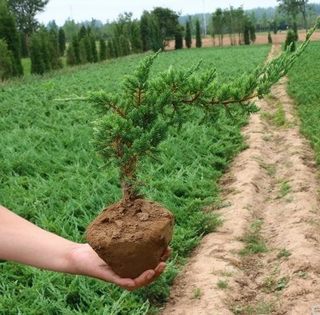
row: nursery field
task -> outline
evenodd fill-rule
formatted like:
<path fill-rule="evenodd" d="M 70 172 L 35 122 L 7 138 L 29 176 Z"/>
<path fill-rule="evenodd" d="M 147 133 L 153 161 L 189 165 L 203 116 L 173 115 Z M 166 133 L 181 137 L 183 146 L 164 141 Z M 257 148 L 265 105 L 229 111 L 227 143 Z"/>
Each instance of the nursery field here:
<path fill-rule="evenodd" d="M 170 298 L 162 315 L 187 314 L 236 314 L 240 315 L 275 314 L 317 314 L 319 309 L 320 284 L 319 273 L 320 247 L 319 228 L 319 171 L 315 161 L 320 162 L 319 129 L 319 86 L 320 82 L 319 43 L 312 43 L 290 71 L 287 77 L 280 80 L 271 90 L 269 95 L 256 103 L 260 109 L 259 113 L 252 115 L 247 126 L 242 130 L 246 140 L 247 149 L 239 153 L 223 176 L 221 194 L 224 206 L 215 211 L 223 220 L 224 224 L 216 229 L 216 233 L 207 234 L 176 281 L 171 291 Z M 281 45 L 274 45 L 269 56 L 274 58 L 281 50 Z"/>
<path fill-rule="evenodd" d="M 88 92 L 103 89 L 111 92 L 119 89 L 122 77 L 132 71 L 143 56 L 134 55 L 105 63 L 65 69 L 42 77 L 29 76 L 19 81 L 8 83 L 0 86 L 0 203 L 43 228 L 75 241 L 84 242 L 85 226 L 106 206 L 120 199 L 121 191 L 116 168 L 106 168 L 92 145 L 93 121 L 99 117 L 91 105 L 85 102 L 57 103 L 56 98 L 65 98 L 84 95 Z M 218 216 L 202 210 L 207 206 L 220 204 L 218 181 L 231 160 L 245 147 L 240 128 L 247 123 L 247 114 L 238 109 L 231 117 L 221 109 L 213 121 L 200 124 L 201 115 L 195 110 L 189 122 L 184 124 L 179 132 L 172 130 L 168 139 L 163 143 L 156 161 L 150 158 L 143 161 L 142 179 L 146 197 L 158 201 L 174 213 L 176 221 L 174 237 L 172 244 L 173 254 L 165 274 L 152 286 L 130 294 L 114 286 L 90 279 L 41 271 L 7 262 L 0 262 L 0 314 L 10 315 L 57 314 L 137 314 L 156 313 L 158 308 L 168 298 L 169 288 L 180 266 L 191 251 L 199 242 L 203 235 L 215 229 L 221 222 Z M 268 54 L 270 46 L 208 48 L 162 53 L 154 64 L 153 73 L 167 69 L 170 65 L 177 67 L 188 67 L 203 58 L 203 67 L 216 67 L 222 82 L 230 80 L 262 63 Z M 308 53 L 315 53 L 319 46 L 314 45 Z"/>
<path fill-rule="evenodd" d="M 315 151 L 317 163 L 320 164 L 320 126 L 319 122 L 320 112 L 319 102 L 320 98 L 320 58 L 319 60 L 320 42 L 312 43 L 305 53 L 289 74 L 289 94 L 295 99 L 298 106 L 297 107 L 302 124 L 301 129 L 304 135 L 309 138 Z"/>

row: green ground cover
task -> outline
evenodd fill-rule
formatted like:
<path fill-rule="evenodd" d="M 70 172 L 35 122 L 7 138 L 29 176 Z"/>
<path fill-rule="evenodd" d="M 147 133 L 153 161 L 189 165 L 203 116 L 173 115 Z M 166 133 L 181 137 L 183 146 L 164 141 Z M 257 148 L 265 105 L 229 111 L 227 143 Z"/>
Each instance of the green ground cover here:
<path fill-rule="evenodd" d="M 86 226 L 99 212 L 103 207 L 118 200 L 121 194 L 116 169 L 104 169 L 102 160 L 96 155 L 92 142 L 92 123 L 97 117 L 95 110 L 87 103 L 70 102 L 66 104 L 55 102 L 56 98 L 77 96 L 96 89 L 116 90 L 123 75 L 132 71 L 142 56 L 136 55 L 100 64 L 65 69 L 42 77 L 29 76 L 21 80 L 0 86 L 0 203 L 42 227 L 72 240 L 82 242 Z M 216 215 L 201 211 L 203 207 L 219 201 L 218 180 L 230 161 L 245 146 L 239 129 L 247 122 L 246 114 L 240 111 L 234 113 L 232 118 L 221 109 L 214 120 L 200 125 L 196 110 L 189 122 L 183 125 L 179 133 L 173 130 L 167 140 L 162 144 L 158 162 L 146 159 L 143 163 L 142 179 L 145 184 L 146 196 L 160 202 L 175 214 L 176 220 L 172 259 L 165 274 L 151 287 L 132 293 L 127 293 L 114 286 L 83 277 L 76 277 L 37 270 L 7 262 L 0 263 L 0 314 L 64 314 L 145 314 L 156 310 L 156 306 L 164 302 L 168 295 L 170 285 L 177 272 L 177 267 L 197 244 L 203 235 L 216 227 L 219 221 Z M 178 67 L 188 67 L 202 58 L 206 65 L 216 67 L 222 81 L 229 80 L 263 62 L 269 50 L 269 46 L 193 49 L 161 54 L 154 66 L 153 73 L 166 69 L 170 65 Z"/>
<path fill-rule="evenodd" d="M 289 93 L 296 101 L 299 114 L 302 122 L 301 129 L 302 133 L 308 138 L 309 138 L 316 154 L 316 158 L 318 165 L 320 162 L 320 85 L 320 42 L 311 42 L 305 53 L 300 58 L 299 62 L 292 69 L 289 74 L 289 82 L 288 89 Z"/>

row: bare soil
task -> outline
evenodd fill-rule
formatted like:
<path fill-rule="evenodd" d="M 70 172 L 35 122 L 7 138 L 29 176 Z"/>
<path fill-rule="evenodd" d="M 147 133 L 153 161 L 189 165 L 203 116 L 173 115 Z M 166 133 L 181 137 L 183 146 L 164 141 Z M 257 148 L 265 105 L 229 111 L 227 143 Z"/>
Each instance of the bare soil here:
<path fill-rule="evenodd" d="M 105 209 L 89 226 L 86 234 L 88 242 L 101 258 L 110 265 L 113 270 L 121 277 L 134 279 L 147 270 L 154 269 L 159 263 L 171 240 L 174 222 L 173 215 L 167 210 L 157 203 L 140 199 L 133 200 L 124 200 Z"/>
<path fill-rule="evenodd" d="M 319 180 L 313 152 L 308 142 L 299 132 L 299 123 L 293 101 L 286 92 L 287 79 L 285 78 L 273 88 L 271 95 L 264 100 L 256 101 L 262 111 L 251 116 L 250 123 L 242 130 L 249 147 L 234 160 L 232 165 L 221 181 L 224 201 L 221 208 L 215 211 L 222 216 L 224 223 L 217 233 L 207 235 L 175 282 L 170 299 L 161 315 L 198 315 L 261 314 L 320 315 L 320 227 Z M 265 245 L 267 251 L 254 254 L 240 255 L 241 251 L 246 247 L 252 226 L 260 225 L 259 238 Z M 275 56 L 279 51 L 279 46 L 273 46 L 271 56 Z"/>
<path fill-rule="evenodd" d="M 217 37 L 214 41 L 212 37 L 207 37 L 202 39 L 202 47 L 215 47 L 213 46 L 219 47 L 219 41 Z M 279 32 L 276 34 L 271 34 L 273 42 L 273 44 L 277 44 L 276 45 L 284 43 L 286 39 L 286 32 Z M 255 44 L 268 44 L 268 34 L 266 33 L 257 33 L 256 38 Z M 225 34 L 223 41 L 223 46 L 229 46 L 231 45 L 231 41 L 229 35 Z M 320 32 L 318 31 L 313 34 L 312 39 L 313 41 L 317 41 L 320 40 Z M 166 50 L 173 50 L 175 46 L 175 41 L 169 41 Z M 306 35 L 306 31 L 299 31 L 299 38 L 300 40 L 304 40 Z M 192 46 L 192 47 L 196 47 L 195 39 L 193 39 Z M 238 36 L 236 36 L 236 42 L 238 45 Z"/>

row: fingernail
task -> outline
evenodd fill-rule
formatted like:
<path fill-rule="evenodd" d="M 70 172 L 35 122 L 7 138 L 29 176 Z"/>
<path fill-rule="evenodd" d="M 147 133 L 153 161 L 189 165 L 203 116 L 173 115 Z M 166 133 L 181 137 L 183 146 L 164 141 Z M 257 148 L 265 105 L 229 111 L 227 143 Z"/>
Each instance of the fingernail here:
<path fill-rule="evenodd" d="M 153 278 L 154 274 L 153 272 L 149 272 L 147 276 L 147 279 L 150 280 Z"/>

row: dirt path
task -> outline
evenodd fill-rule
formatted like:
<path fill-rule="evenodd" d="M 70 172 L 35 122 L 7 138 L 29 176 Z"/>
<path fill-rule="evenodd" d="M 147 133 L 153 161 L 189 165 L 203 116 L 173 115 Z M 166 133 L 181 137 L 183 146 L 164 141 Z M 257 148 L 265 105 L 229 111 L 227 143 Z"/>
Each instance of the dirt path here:
<path fill-rule="evenodd" d="M 190 315 L 267 314 L 320 315 L 320 210 L 318 196 L 319 181 L 312 151 L 309 144 L 299 133 L 299 124 L 292 101 L 286 93 L 287 79 L 283 79 L 273 90 L 268 98 L 256 103 L 262 109 L 258 114 L 252 115 L 250 122 L 243 132 L 247 140 L 248 148 L 237 157 L 222 180 L 224 207 L 216 211 L 223 217 L 224 223 L 217 233 L 213 233 L 206 236 L 175 283 L 168 304 L 161 314 Z M 272 55 L 276 54 L 279 48 L 273 48 Z"/>

